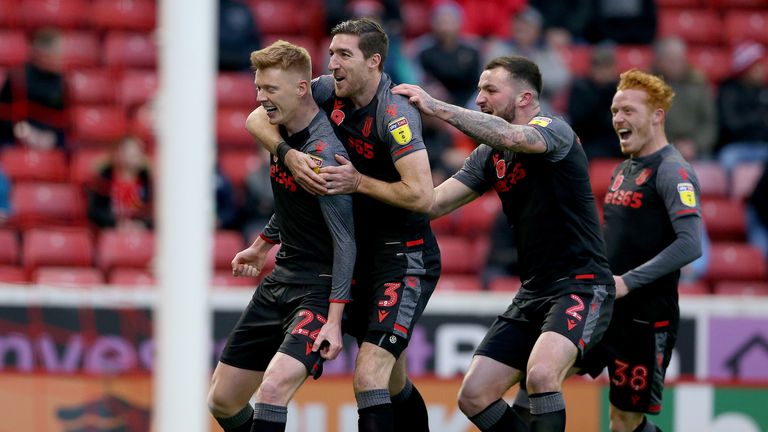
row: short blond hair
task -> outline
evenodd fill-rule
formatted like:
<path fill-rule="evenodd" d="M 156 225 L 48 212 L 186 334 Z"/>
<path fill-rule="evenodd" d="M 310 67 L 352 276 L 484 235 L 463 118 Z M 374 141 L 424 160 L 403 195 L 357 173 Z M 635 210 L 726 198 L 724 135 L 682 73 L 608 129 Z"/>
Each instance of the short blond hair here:
<path fill-rule="evenodd" d="M 283 40 L 279 40 L 262 49 L 252 52 L 250 57 L 251 63 L 251 68 L 255 71 L 261 69 L 276 67 L 283 70 L 292 70 L 301 73 L 303 78 L 307 80 L 311 80 L 311 57 L 306 49 Z"/>
<path fill-rule="evenodd" d="M 632 89 L 644 91 L 648 95 L 646 103 L 652 109 L 662 108 L 665 112 L 668 112 L 675 94 L 671 87 L 660 77 L 635 69 L 631 69 L 622 73 L 616 90 L 628 90 Z"/>

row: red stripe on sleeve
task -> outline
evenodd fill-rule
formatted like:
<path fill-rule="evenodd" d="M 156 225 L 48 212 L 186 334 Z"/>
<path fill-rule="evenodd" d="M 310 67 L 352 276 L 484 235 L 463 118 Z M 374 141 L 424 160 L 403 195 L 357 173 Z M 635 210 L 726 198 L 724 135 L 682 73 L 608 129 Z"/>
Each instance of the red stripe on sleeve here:
<path fill-rule="evenodd" d="M 393 153 L 394 156 L 398 156 L 408 151 L 413 149 L 413 147 L 412 145 L 408 145 L 398 150 Z"/>
<path fill-rule="evenodd" d="M 575 279 L 580 280 L 595 279 L 595 275 L 593 274 L 577 274 L 579 275 L 575 275 Z"/>
<path fill-rule="evenodd" d="M 260 232 L 259 237 L 266 242 L 274 245 L 275 244 L 279 244 L 279 242 L 276 242 L 268 238 L 262 233 L 261 234 Z"/>

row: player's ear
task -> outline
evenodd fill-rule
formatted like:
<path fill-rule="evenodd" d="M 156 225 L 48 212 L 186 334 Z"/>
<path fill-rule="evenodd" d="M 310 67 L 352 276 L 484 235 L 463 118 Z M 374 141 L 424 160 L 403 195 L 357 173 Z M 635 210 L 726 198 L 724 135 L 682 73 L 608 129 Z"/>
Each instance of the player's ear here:
<path fill-rule="evenodd" d="M 654 111 L 652 117 L 653 123 L 656 124 L 664 124 L 665 114 L 664 110 L 660 108 L 659 108 L 655 110 Z"/>
<path fill-rule="evenodd" d="M 307 80 L 300 80 L 298 81 L 297 90 L 297 94 L 299 97 L 303 97 L 307 92 L 309 88 L 309 84 Z"/>
<path fill-rule="evenodd" d="M 381 62 L 381 56 L 379 53 L 375 53 L 368 59 L 368 63 L 369 67 L 378 69 Z"/>

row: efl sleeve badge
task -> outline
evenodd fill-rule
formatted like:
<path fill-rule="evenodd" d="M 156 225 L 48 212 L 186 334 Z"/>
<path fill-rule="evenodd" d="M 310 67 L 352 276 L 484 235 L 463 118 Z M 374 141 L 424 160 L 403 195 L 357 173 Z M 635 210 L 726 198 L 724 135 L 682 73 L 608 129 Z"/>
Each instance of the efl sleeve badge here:
<path fill-rule="evenodd" d="M 408 120 L 404 117 L 401 117 L 393 121 L 388 124 L 388 129 L 390 133 L 398 144 L 402 145 L 406 145 L 411 141 L 412 137 L 412 133 L 409 126 Z"/>
<path fill-rule="evenodd" d="M 690 207 L 696 207 L 696 200 L 695 191 L 692 183 L 677 183 L 677 190 L 681 201 L 683 205 Z"/>

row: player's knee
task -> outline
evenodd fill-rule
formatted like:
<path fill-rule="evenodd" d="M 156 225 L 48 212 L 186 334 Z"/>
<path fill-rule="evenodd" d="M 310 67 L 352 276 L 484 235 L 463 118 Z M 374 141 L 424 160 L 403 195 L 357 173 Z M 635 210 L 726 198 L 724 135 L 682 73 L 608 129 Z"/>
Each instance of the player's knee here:
<path fill-rule="evenodd" d="M 458 395 L 458 405 L 460 409 L 466 416 L 470 417 L 479 413 L 483 410 L 495 400 L 492 395 L 489 395 L 487 389 L 480 388 L 482 387 L 471 382 L 463 383 Z"/>
<path fill-rule="evenodd" d="M 224 392 L 219 390 L 216 386 L 212 386 L 209 391 L 207 398 L 207 402 L 209 411 L 215 418 L 226 418 L 235 415 L 243 406 L 235 406 L 238 404 L 229 395 Z"/>
<path fill-rule="evenodd" d="M 388 377 L 383 377 L 381 371 L 369 371 L 373 373 L 367 373 L 363 370 L 356 370 L 353 379 L 354 392 L 357 393 L 378 389 L 389 389 Z"/>
<path fill-rule="evenodd" d="M 616 409 L 612 409 L 610 412 L 610 432 L 633 432 L 642 422 L 644 414 L 632 412 L 623 411 Z"/>
<path fill-rule="evenodd" d="M 275 380 L 269 380 L 265 379 L 262 383 L 257 392 L 256 399 L 259 402 L 274 405 L 286 405 L 287 403 L 283 388 L 284 388 L 281 383 Z"/>
<path fill-rule="evenodd" d="M 546 365 L 535 364 L 528 369 L 527 373 L 526 386 L 529 394 L 554 391 L 559 391 L 561 385 L 558 371 Z"/>

